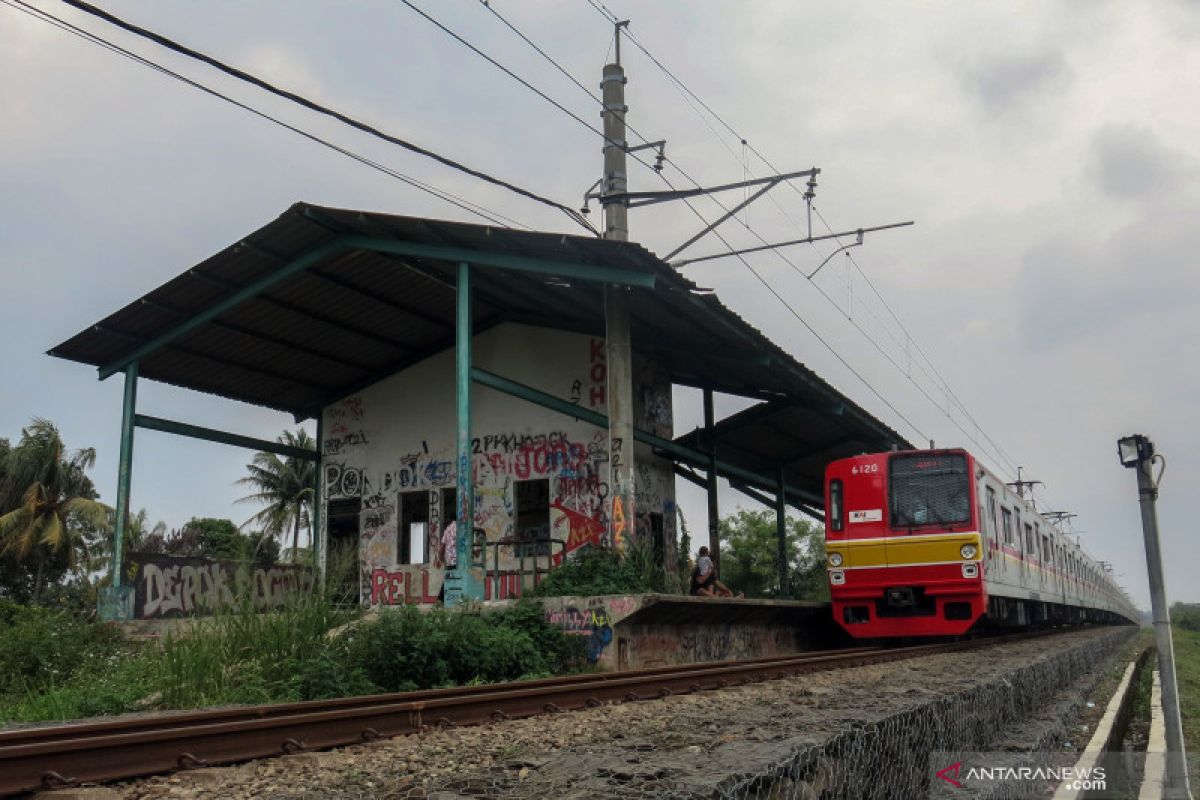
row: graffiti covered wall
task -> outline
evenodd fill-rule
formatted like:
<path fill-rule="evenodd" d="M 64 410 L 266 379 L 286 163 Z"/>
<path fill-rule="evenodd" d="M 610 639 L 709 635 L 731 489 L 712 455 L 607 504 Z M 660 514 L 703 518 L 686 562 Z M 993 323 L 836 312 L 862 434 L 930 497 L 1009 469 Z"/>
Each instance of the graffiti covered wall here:
<path fill-rule="evenodd" d="M 440 539 L 456 485 L 454 351 L 449 349 L 324 410 L 323 447 L 325 502 L 357 501 L 361 599 L 365 604 L 434 603 L 443 585 Z M 607 431 L 476 384 L 473 388 L 471 468 L 475 487 L 473 561 L 484 564 L 485 599 L 516 596 L 573 550 L 610 541 Z M 607 413 L 604 339 L 508 323 L 474 337 L 474 365 L 600 413 Z M 634 509 L 620 509 L 637 540 L 659 547 L 669 565 L 674 562 L 676 520 L 671 463 L 655 457 L 648 446 L 620 443 L 624 449 L 632 446 L 635 463 Z M 673 433 L 670 383 L 657 365 L 634 359 L 634 425 L 670 439 Z"/>
<path fill-rule="evenodd" d="M 246 598 L 258 609 L 277 608 L 284 604 L 289 594 L 311 591 L 314 585 L 314 574 L 310 569 L 288 565 L 261 565 L 244 562 L 140 553 L 134 552 L 129 555 L 125 572 L 127 581 L 134 586 L 134 619 L 150 619 L 208 614 Z"/>

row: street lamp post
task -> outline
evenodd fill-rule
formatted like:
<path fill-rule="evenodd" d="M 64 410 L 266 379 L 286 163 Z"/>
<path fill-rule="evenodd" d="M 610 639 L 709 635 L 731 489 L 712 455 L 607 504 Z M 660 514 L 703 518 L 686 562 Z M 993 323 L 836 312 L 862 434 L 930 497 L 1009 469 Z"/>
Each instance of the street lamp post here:
<path fill-rule="evenodd" d="M 1119 458 L 1124 467 L 1136 469 L 1136 473 L 1147 563 L 1164 718 L 1167 749 L 1167 784 L 1164 798 L 1191 798 L 1187 769 L 1175 668 L 1172 636 L 1163 573 L 1156 510 L 1159 483 L 1152 474 L 1152 464 L 1156 459 L 1165 466 L 1165 459 L 1155 454 L 1153 442 L 1139 434 L 1121 438 L 1118 442 Z"/>

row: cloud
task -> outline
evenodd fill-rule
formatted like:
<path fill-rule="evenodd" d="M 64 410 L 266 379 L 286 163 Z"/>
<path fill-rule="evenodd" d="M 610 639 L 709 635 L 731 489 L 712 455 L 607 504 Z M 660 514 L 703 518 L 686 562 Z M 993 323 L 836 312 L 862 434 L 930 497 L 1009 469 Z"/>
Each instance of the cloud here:
<path fill-rule="evenodd" d="M 1062 90 L 1070 74 L 1062 54 L 1056 51 L 1044 51 L 1030 54 L 983 57 L 965 66 L 959 76 L 967 90 L 991 113 L 1002 114 L 1020 111 L 1052 90 Z"/>
<path fill-rule="evenodd" d="M 1092 145 L 1093 155 L 1092 169 L 1094 178 L 1101 189 L 1116 198 L 1153 201 L 1157 198 L 1170 199 L 1186 181 L 1194 177 L 1196 170 L 1194 162 L 1187 154 L 1172 151 L 1162 143 L 1152 130 L 1138 126 L 1125 125 L 1104 127 L 1096 134 Z"/>
<path fill-rule="evenodd" d="M 1200 250 L 1200 231 L 1194 223 L 1200 215 L 1200 195 L 1192 188 L 1195 165 L 1189 155 L 1171 150 L 1151 130 L 1130 126 L 1104 126 L 1093 135 L 1083 168 L 1084 173 L 1075 202 L 1082 215 L 1054 220 L 1022 256 L 1012 301 L 1020 311 L 1019 336 L 1027 348 L 1053 348 L 1080 341 L 1102 329 L 1147 320 L 1200 302 L 1200 282 L 1195 278 L 1194 254 Z"/>

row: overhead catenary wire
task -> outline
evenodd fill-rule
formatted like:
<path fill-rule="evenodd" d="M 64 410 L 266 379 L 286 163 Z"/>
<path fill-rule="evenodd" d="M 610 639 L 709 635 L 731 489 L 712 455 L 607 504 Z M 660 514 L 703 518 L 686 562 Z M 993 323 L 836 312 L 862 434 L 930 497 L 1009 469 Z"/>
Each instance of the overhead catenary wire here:
<path fill-rule="evenodd" d="M 518 227 L 528 229 L 524 224 L 500 213 L 398 171 L 381 163 L 284 121 L 166 67 L 21 0 L 0 0 L 5 5 L 88 42 L 185 84 L 285 129 L 302 137 L 356 161 L 500 227 Z"/>
<path fill-rule="evenodd" d="M 601 129 L 591 124 L 508 67 L 504 65 L 444 23 L 438 20 L 409 0 L 397 0 L 459 43 L 563 113 L 585 128 L 610 143 Z M 568 72 L 554 61 L 492 8 L 488 6 L 494 15 L 503 21 L 529 44 L 540 52 L 561 72 L 569 76 Z M 655 169 L 653 165 L 630 152 L 629 156 L 636 162 L 649 169 Z M 599 103 L 599 99 L 577 80 L 572 77 L 572 81 Z M 614 144 L 625 145 L 621 142 Z"/>
<path fill-rule="evenodd" d="M 129 22 L 83 0 L 60 0 L 71 6 L 184 56 L 200 61 L 230 76 L 316 112 L 330 117 L 358 130 L 481 180 L 506 189 L 514 193 L 561 211 L 578 224 L 598 236 L 599 232 L 576 210 L 507 181 L 466 165 L 441 154 L 381 130 L 371 125 L 291 91 L 280 88 L 260 78 L 155 32 Z"/>
<path fill-rule="evenodd" d="M 848 362 L 829 342 L 816 331 L 812 326 L 779 292 L 762 275 L 762 273 L 757 271 L 742 255 L 738 255 L 738 258 L 746 268 L 775 298 L 781 302 L 784 306 L 817 340 L 853 375 L 894 414 L 917 434 L 920 439 L 926 439 L 925 434 L 886 397 L 872 385 L 868 379 Z M 601 102 L 599 97 L 597 97 L 581 83 L 573 77 L 549 55 L 541 48 L 537 46 L 534 42 L 512 23 L 493 8 L 490 3 L 481 0 L 482 4 L 490 11 L 513 32 L 531 47 L 535 49 L 541 56 L 555 66 L 558 71 L 571 78 L 571 83 L 573 83 L 596 102 Z M 692 213 L 708 228 L 709 223 L 707 219 L 699 209 L 686 198 L 682 198 L 685 204 Z M 701 188 L 700 184 L 669 158 L 665 158 L 668 163 L 695 186 Z M 731 243 L 722 236 L 719 230 L 713 229 L 712 232 L 728 249 L 733 249 Z M 676 188 L 668 177 L 659 173 L 659 177 L 672 191 L 676 191 Z M 647 138 L 636 132 L 631 126 L 629 130 L 633 133 L 645 143 L 648 142 Z M 719 206 L 728 211 L 722 203 L 717 198 L 709 198 L 714 200 Z M 405 5 L 413 6 L 408 0 L 400 0 Z M 745 228 L 752 231 L 748 224 L 743 223 Z M 553 106 L 560 106 L 557 102 Z M 521 83 L 526 83 L 523 79 Z M 615 18 L 612 22 L 616 22 Z"/>
<path fill-rule="evenodd" d="M 1005 463 L 1011 471 L 1014 467 L 1013 461 L 977 421 L 916 342 L 874 284 L 869 279 L 850 253 L 846 253 L 856 270 L 866 279 L 873 293 L 883 303 L 918 353 L 937 377 L 932 376 L 921 367 L 933 383 L 939 383 L 971 423 L 990 444 L 992 448 L 986 448 L 967 431 L 901 368 L 902 374 L 970 440 L 982 449 L 989 451 L 993 448 L 999 460 Z M 677 87 L 687 102 L 735 160 L 744 165 L 744 159 L 738 157 L 728 141 L 713 128 L 705 115 L 700 113 L 697 104 L 724 128 L 738 142 L 756 156 L 772 172 L 779 173 L 778 169 L 752 144 L 692 90 L 643 45 L 627 28 L 624 35 L 640 51 Z M 590 5 L 611 23 L 615 23 L 619 18 L 599 0 L 586 0 Z M 878 343 L 860 329 L 864 336 L 883 352 Z M 798 224 L 780 207 L 780 211 L 798 228 Z M 790 181 L 785 182 L 803 196 L 802 191 Z M 778 255 L 795 268 L 782 253 L 776 251 Z M 837 307 L 830 297 L 818 287 L 819 291 Z M 834 231 L 817 213 L 828 230 Z M 772 196 L 771 201 L 780 206 Z M 854 321 L 847 313 L 847 320 Z M 743 226 L 753 232 L 749 225 Z M 888 361 L 896 362 L 888 356 Z"/>
<path fill-rule="evenodd" d="M 932 376 L 926 373 L 935 383 L 940 383 L 969 420 L 992 445 L 1011 470 L 1015 471 L 1016 463 L 992 437 L 984 430 L 920 346 L 869 276 L 854 259 L 853 255 L 847 254 L 851 263 L 875 296 L 884 307 L 909 342 L 933 372 Z M 814 211 L 822 223 L 831 234 L 835 231 L 814 206 Z M 923 372 L 926 370 L 918 364 Z"/>

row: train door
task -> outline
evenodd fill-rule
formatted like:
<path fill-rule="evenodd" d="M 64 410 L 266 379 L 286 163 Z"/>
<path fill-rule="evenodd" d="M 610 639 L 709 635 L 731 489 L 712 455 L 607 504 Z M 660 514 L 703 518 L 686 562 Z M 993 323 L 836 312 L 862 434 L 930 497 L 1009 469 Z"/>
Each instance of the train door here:
<path fill-rule="evenodd" d="M 1028 586 L 1030 581 L 1031 573 L 1030 557 L 1031 553 L 1030 547 L 1031 529 L 1028 523 L 1026 523 L 1023 530 L 1016 530 L 1016 536 L 1021 553 L 1020 557 L 1021 563 L 1022 585 Z"/>
<path fill-rule="evenodd" d="M 997 561 L 1002 564 L 1004 560 L 1001 550 L 1001 543 L 1000 529 L 997 523 L 997 516 L 996 493 L 994 487 L 986 486 L 986 509 L 980 508 L 980 527 L 983 538 L 983 544 L 985 560 L 985 575 L 993 575 Z"/>
<path fill-rule="evenodd" d="M 1007 545 L 1011 548 L 1014 541 L 1014 530 L 1011 510 L 1005 508 L 1001 508 L 1002 522 L 1004 533 L 1004 539 Z"/>

